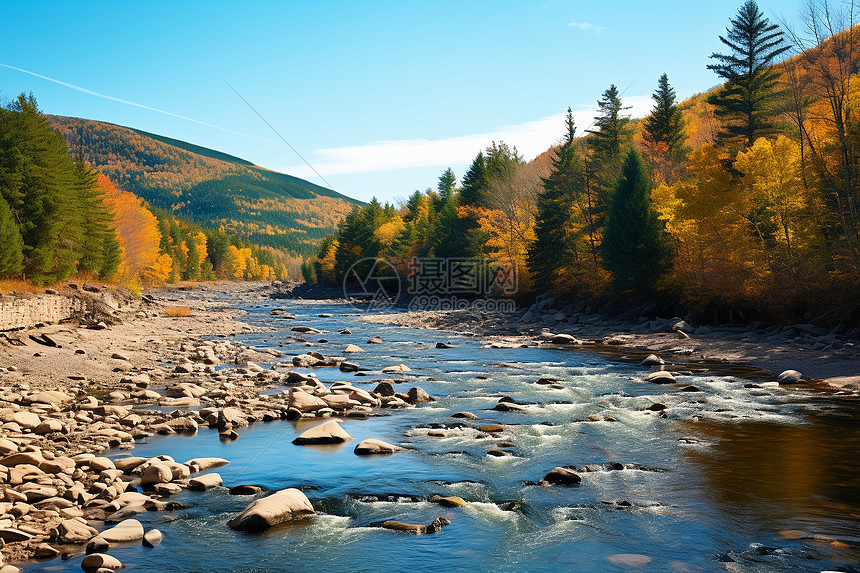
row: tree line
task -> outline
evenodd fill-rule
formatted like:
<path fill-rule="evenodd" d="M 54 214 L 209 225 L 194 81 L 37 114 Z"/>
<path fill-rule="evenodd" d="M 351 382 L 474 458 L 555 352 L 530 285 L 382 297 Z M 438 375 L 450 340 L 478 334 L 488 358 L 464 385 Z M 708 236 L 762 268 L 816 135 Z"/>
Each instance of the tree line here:
<path fill-rule="evenodd" d="M 786 29 L 766 18 L 754 0 L 747 0 L 719 39 L 724 49 L 711 55 L 707 66 L 724 82 L 719 87 L 679 103 L 666 73 L 657 80 L 651 115 L 632 121 L 615 84 L 602 93 L 593 126 L 580 134 L 568 109 L 561 144 L 527 164 L 514 147 L 499 142 L 478 153 L 460 183 L 449 168 L 440 177 L 435 190 L 417 191 L 401 204 L 356 206 L 302 269 L 306 279 L 338 284 L 353 261 L 367 257 L 386 258 L 407 275 L 412 257 L 500 257 L 517 261 L 523 296 L 549 291 L 559 296 L 637 305 L 652 301 L 682 309 L 704 320 L 809 319 L 831 308 L 854 308 L 860 280 L 860 122 L 854 104 L 859 94 L 860 49 L 851 5 L 834 8 L 824 0 L 812 0 L 800 19 L 800 30 Z"/>
<path fill-rule="evenodd" d="M 153 208 L 132 193 L 118 189 L 106 176 L 92 169 L 80 156 L 71 157 L 64 137 L 54 129 L 40 110 L 34 96 L 22 94 L 0 110 L 0 279 L 11 278 L 23 279 L 38 285 L 51 285 L 76 275 L 126 285 L 134 290 L 167 282 L 223 279 L 268 280 L 286 277 L 286 268 L 273 249 L 266 249 L 218 229 L 205 228 L 176 217 L 169 211 Z"/>

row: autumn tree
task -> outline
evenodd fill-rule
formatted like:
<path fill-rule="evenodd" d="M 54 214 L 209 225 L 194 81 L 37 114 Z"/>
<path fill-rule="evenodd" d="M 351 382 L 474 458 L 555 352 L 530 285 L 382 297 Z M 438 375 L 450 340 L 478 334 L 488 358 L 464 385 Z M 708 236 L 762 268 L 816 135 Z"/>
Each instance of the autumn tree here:
<path fill-rule="evenodd" d="M 664 226 L 651 204 L 651 184 L 639 154 L 635 150 L 629 152 L 622 167 L 622 174 L 611 200 L 606 228 L 603 235 L 602 250 L 606 267 L 612 274 L 616 289 L 621 292 L 632 289 L 638 293 L 652 292 L 655 284 L 668 267 L 669 259 L 668 242 Z"/>
<path fill-rule="evenodd" d="M 774 103 L 779 96 L 775 89 L 777 82 L 777 75 L 771 65 L 791 47 L 784 40 L 783 33 L 777 24 L 772 24 L 762 13 L 754 0 L 747 0 L 740 9 L 736 18 L 732 19 L 725 36 L 719 36 L 720 41 L 731 51 L 727 54 L 713 53 L 710 57 L 716 62 L 706 66 L 727 82 L 709 97 L 709 102 L 716 106 L 717 115 L 724 121 L 720 137 L 725 141 L 739 141 L 742 146 L 750 147 L 758 137 L 772 134 L 776 131 L 775 118 L 778 111 Z"/>

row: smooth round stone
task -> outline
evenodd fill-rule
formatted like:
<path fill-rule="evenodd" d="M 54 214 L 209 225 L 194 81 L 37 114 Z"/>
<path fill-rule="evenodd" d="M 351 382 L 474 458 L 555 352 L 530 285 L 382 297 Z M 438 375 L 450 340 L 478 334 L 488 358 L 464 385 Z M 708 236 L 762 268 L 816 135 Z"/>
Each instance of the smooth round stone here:
<path fill-rule="evenodd" d="M 103 531 L 99 536 L 106 541 L 110 543 L 117 543 L 135 541 L 143 538 L 144 534 L 144 530 L 142 525 L 137 519 L 126 519 L 110 529 Z"/>
<path fill-rule="evenodd" d="M 118 570 L 123 568 L 123 566 L 119 560 L 112 556 L 102 553 L 93 553 L 85 557 L 81 563 L 81 566 L 84 571 L 94 571 L 100 569 Z"/>
<path fill-rule="evenodd" d="M 357 455 L 367 455 L 390 454 L 401 450 L 402 448 L 377 439 L 370 438 L 362 441 L 355 448 L 354 453 Z"/>
<path fill-rule="evenodd" d="M 144 546 L 152 548 L 160 544 L 163 539 L 162 533 L 157 529 L 151 529 L 145 533 L 143 539 L 142 543 Z"/>

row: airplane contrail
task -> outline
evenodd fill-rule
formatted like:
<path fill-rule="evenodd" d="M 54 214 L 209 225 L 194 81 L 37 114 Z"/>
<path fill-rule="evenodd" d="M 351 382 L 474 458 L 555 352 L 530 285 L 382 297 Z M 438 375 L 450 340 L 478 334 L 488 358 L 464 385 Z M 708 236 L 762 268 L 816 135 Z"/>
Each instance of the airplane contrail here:
<path fill-rule="evenodd" d="M 104 94 L 37 73 L 6 64 L 0 62 L 0 66 L 46 80 L 83 93 L 105 99 L 155 112 L 219 130 L 224 132 L 243 137 L 254 139 L 258 138 L 237 132 L 209 123 L 142 104 L 130 101 Z"/>

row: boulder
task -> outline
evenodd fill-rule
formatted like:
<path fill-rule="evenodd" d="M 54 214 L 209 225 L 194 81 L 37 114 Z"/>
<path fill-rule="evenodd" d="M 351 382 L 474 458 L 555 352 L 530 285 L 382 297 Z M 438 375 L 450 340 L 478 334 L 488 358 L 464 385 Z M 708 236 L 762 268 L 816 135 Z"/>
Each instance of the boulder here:
<path fill-rule="evenodd" d="M 37 414 L 27 411 L 19 411 L 12 414 L 10 421 L 18 424 L 19 427 L 23 429 L 34 429 L 41 424 L 41 420 Z"/>
<path fill-rule="evenodd" d="M 675 378 L 671 372 L 664 371 L 656 371 L 649 374 L 645 377 L 645 381 L 648 382 L 658 384 L 670 384 L 676 382 Z"/>
<path fill-rule="evenodd" d="M 38 467 L 44 460 L 44 458 L 40 452 L 30 451 L 12 454 L 0 460 L 0 465 L 8 467 L 13 467 L 24 464 L 31 465 Z"/>
<path fill-rule="evenodd" d="M 365 351 L 356 345 L 352 344 L 348 344 L 344 349 L 343 352 L 346 353 L 358 353 L 363 352 Z"/>
<path fill-rule="evenodd" d="M 412 370 L 404 364 L 395 365 L 384 367 L 382 370 L 383 373 L 402 373 L 409 372 Z"/>
<path fill-rule="evenodd" d="M 85 571 L 114 570 L 113 571 L 122 569 L 123 567 L 122 563 L 114 557 L 103 553 L 93 553 L 86 556 L 81 563 L 81 568 Z"/>
<path fill-rule="evenodd" d="M 166 483 L 172 481 L 173 477 L 173 473 L 171 469 L 166 463 L 156 462 L 150 465 L 145 469 L 141 478 L 141 485 L 144 486 L 160 483 Z"/>
<path fill-rule="evenodd" d="M 62 432 L 64 427 L 62 422 L 53 418 L 49 418 L 34 428 L 33 429 L 33 433 L 41 436 L 47 434 L 51 434 L 55 432 Z"/>
<path fill-rule="evenodd" d="M 777 380 L 780 385 L 789 384 L 796 384 L 803 381 L 803 375 L 799 371 L 793 370 L 785 370 L 778 376 Z"/>
<path fill-rule="evenodd" d="M 414 404 L 427 403 L 431 401 L 431 398 L 428 393 L 419 387 L 412 387 L 408 392 L 408 401 Z"/>
<path fill-rule="evenodd" d="M 289 488 L 277 492 L 269 496 L 255 500 L 240 513 L 228 522 L 229 526 L 234 529 L 252 533 L 264 531 L 276 525 L 289 521 L 303 519 L 314 514 L 314 510 L 309 500 L 299 489 Z"/>
<path fill-rule="evenodd" d="M 578 344 L 579 342 L 574 336 L 567 334 L 555 334 L 550 340 L 551 343 L 565 345 Z"/>
<path fill-rule="evenodd" d="M 184 462 L 184 465 L 188 466 L 193 474 L 206 471 L 229 464 L 228 460 L 222 458 L 212 457 L 205 458 L 195 458 Z"/>
<path fill-rule="evenodd" d="M 581 481 L 581 477 L 575 471 L 562 467 L 556 467 L 547 474 L 544 477 L 542 481 L 548 484 L 568 486 L 578 485 Z"/>
<path fill-rule="evenodd" d="M 233 486 L 229 490 L 230 495 L 255 495 L 263 489 L 259 486 L 242 484 L 242 485 Z"/>
<path fill-rule="evenodd" d="M 193 491 L 203 491 L 212 488 L 221 486 L 223 483 L 221 476 L 217 473 L 209 473 L 191 479 L 188 484 L 188 488 Z"/>
<path fill-rule="evenodd" d="M 355 447 L 354 453 L 357 455 L 366 455 L 389 454 L 402 450 L 402 448 L 377 439 L 370 438 L 362 441 Z"/>
<path fill-rule="evenodd" d="M 388 520 L 381 524 L 382 528 L 412 533 L 420 535 L 421 534 L 427 533 L 427 526 L 420 524 L 412 524 Z"/>
<path fill-rule="evenodd" d="M 151 529 L 145 533 L 142 542 L 143 546 L 151 548 L 156 546 L 162 542 L 163 536 L 159 529 Z"/>
<path fill-rule="evenodd" d="M 654 354 L 650 354 L 640 362 L 640 365 L 648 367 L 653 366 L 658 366 L 664 364 L 664 359 L 660 358 Z"/>
<path fill-rule="evenodd" d="M 328 407 L 328 404 L 321 398 L 304 391 L 297 388 L 293 388 L 290 390 L 289 407 L 294 408 L 302 412 L 311 412 Z"/>
<path fill-rule="evenodd" d="M 75 519 L 66 519 L 57 526 L 57 542 L 69 544 L 83 544 L 99 534 L 95 529 L 86 525 Z"/>
<path fill-rule="evenodd" d="M 294 439 L 292 443 L 298 445 L 325 444 L 339 444 L 354 438 L 344 431 L 336 421 L 331 420 L 307 430 Z"/>
<path fill-rule="evenodd" d="M 120 543 L 141 540 L 144 535 L 144 530 L 142 525 L 137 519 L 126 519 L 115 526 L 100 533 L 99 536 L 109 543 Z"/>
<path fill-rule="evenodd" d="M 445 497 L 434 495 L 429 498 L 429 502 L 436 503 L 444 507 L 467 507 L 467 502 L 460 497 L 456 496 L 451 496 Z"/>

